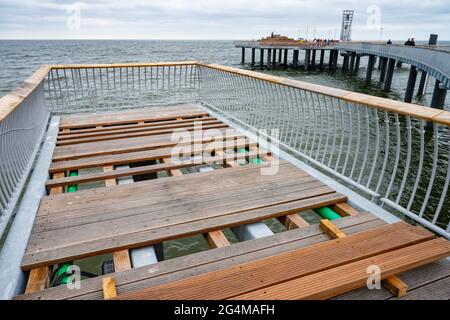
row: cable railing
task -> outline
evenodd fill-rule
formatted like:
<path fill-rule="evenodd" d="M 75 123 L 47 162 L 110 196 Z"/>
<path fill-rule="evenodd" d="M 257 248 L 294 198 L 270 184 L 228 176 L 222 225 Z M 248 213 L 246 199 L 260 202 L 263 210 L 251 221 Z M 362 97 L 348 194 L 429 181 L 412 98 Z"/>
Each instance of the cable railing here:
<path fill-rule="evenodd" d="M 112 64 L 108 65 L 65 65 L 51 66 L 45 79 L 7 117 L 40 123 L 41 116 L 46 114 L 44 99 L 52 113 L 99 112 L 120 109 L 189 102 L 199 102 L 216 112 L 228 117 L 242 126 L 277 142 L 286 151 L 358 192 L 385 209 L 398 215 L 404 215 L 446 237 L 450 237 L 450 197 L 449 193 L 450 167 L 450 116 L 449 112 L 268 75 L 229 67 L 188 61 L 184 62 Z M 0 203 L 4 217 L 5 207 L 14 207 L 10 185 L 12 174 L 9 168 L 15 160 L 2 156 L 0 174 Z M 26 158 L 14 148 L 16 139 L 8 133 L 2 135 L 2 150 L 13 150 L 18 154 L 15 159 L 32 159 L 32 153 Z M 8 132 L 32 127 L 9 121 Z M 31 146 L 38 147 L 38 134 L 32 134 L 30 139 L 23 138 Z M 26 177 L 27 171 L 21 168 L 15 170 Z M 22 115 L 22 111 L 33 117 Z"/>

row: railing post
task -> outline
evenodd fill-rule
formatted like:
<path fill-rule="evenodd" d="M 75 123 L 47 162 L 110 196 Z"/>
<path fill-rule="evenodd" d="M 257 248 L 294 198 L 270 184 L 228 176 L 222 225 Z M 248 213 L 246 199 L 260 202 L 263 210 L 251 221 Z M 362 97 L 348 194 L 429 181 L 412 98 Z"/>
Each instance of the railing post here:
<path fill-rule="evenodd" d="M 386 77 L 384 85 L 384 91 L 388 92 L 389 90 L 390 92 L 392 82 L 395 65 L 395 59 L 390 58 L 389 61 L 387 68 Z"/>
<path fill-rule="evenodd" d="M 415 85 L 417 76 L 417 70 L 415 66 L 411 65 L 411 67 L 408 80 L 404 101 L 408 103 L 411 103 L 413 95 Z"/>

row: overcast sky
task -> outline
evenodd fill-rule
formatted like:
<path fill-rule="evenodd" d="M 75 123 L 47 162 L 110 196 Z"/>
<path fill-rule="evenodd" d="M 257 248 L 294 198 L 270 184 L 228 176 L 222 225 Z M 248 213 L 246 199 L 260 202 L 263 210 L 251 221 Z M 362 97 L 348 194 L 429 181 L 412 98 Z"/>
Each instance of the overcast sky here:
<path fill-rule="evenodd" d="M 0 0 L 0 39 L 255 39 L 274 32 L 294 37 L 305 37 L 308 28 L 308 37 L 339 37 L 342 9 L 355 9 L 355 15 L 352 35 L 354 40 L 379 40 L 382 27 L 382 38 L 401 39 L 412 37 L 419 39 L 427 39 L 430 33 L 437 33 L 440 39 L 450 39 L 450 0 L 386 0 L 376 1 L 352 0 L 167 0 L 96 0 L 92 1 L 20 0 Z"/>

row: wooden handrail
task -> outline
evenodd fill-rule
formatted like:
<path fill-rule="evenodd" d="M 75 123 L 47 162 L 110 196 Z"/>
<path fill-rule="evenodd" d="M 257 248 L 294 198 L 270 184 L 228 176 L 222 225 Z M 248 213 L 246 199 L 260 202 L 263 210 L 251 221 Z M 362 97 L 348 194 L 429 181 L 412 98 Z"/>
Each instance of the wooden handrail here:
<path fill-rule="evenodd" d="M 45 65 L 40 67 L 37 71 L 16 88 L 4 96 L 0 98 L 0 121 L 2 121 L 20 105 L 40 84 L 46 76 L 51 69 L 51 66 Z"/>
<path fill-rule="evenodd" d="M 73 69 L 96 68 L 119 68 L 124 67 L 122 68 L 129 67 L 147 67 L 170 66 L 178 66 L 193 65 L 197 65 L 197 61 L 177 61 L 175 62 L 157 62 L 153 63 L 147 62 L 133 62 L 127 63 L 105 64 L 75 64 L 61 65 L 59 64 L 55 65 L 51 65 L 51 69 Z"/>

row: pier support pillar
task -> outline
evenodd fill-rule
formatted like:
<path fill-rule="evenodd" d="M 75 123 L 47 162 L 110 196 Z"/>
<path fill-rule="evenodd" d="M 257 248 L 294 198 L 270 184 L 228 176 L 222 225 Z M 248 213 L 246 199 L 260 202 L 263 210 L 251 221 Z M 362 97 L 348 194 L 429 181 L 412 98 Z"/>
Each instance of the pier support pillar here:
<path fill-rule="evenodd" d="M 272 49 L 267 49 L 267 66 L 270 67 L 271 65 L 271 60 L 272 62 L 271 57 L 272 53 Z"/>
<path fill-rule="evenodd" d="M 356 52 L 352 52 L 350 55 L 350 63 L 349 67 L 350 73 L 353 73 L 354 71 L 355 64 Z"/>
<path fill-rule="evenodd" d="M 284 58 L 283 65 L 286 67 L 288 63 L 288 49 L 285 49 L 284 52 Z"/>
<path fill-rule="evenodd" d="M 407 86 L 405 94 L 404 101 L 408 103 L 411 103 L 414 91 L 417 75 L 417 70 L 415 66 L 411 65 Z"/>
<path fill-rule="evenodd" d="M 387 62 L 388 59 L 383 57 L 380 57 L 380 77 L 379 81 L 382 82 L 384 82 L 386 74 Z"/>
<path fill-rule="evenodd" d="M 298 64 L 299 50 L 294 50 L 293 53 L 293 67 L 296 68 L 297 68 Z"/>
<path fill-rule="evenodd" d="M 324 63 L 325 50 L 320 50 L 320 68 L 323 69 Z"/>
<path fill-rule="evenodd" d="M 402 66 L 402 62 L 400 61 L 399 61 L 396 63 L 396 67 L 399 68 L 403 67 Z"/>
<path fill-rule="evenodd" d="M 347 54 L 345 54 L 343 58 L 343 60 L 342 71 L 344 72 L 348 71 L 349 63 L 349 55 Z"/>
<path fill-rule="evenodd" d="M 373 55 L 369 55 L 367 70 L 366 75 L 366 82 L 370 82 L 372 77 L 372 74 L 375 62 L 375 56 Z"/>
<path fill-rule="evenodd" d="M 382 69 L 382 66 L 384 58 L 383 57 L 379 57 L 378 64 L 378 65 L 377 69 L 380 70 Z"/>
<path fill-rule="evenodd" d="M 241 64 L 244 64 L 245 62 L 245 47 L 242 47 L 241 60 Z"/>
<path fill-rule="evenodd" d="M 275 69 L 277 60 L 277 54 L 276 54 L 277 52 L 275 48 L 273 52 L 273 53 L 272 65 Z"/>
<path fill-rule="evenodd" d="M 333 69 L 337 69 L 339 56 L 339 50 L 334 50 L 333 60 L 332 65 L 333 63 Z"/>
<path fill-rule="evenodd" d="M 390 58 L 388 62 L 386 73 L 386 77 L 384 85 L 384 90 L 385 92 L 389 92 L 390 91 L 392 82 L 395 65 L 396 62 L 395 59 Z"/>
<path fill-rule="evenodd" d="M 255 64 L 255 53 L 256 49 L 254 48 L 252 48 L 251 55 L 251 66 L 253 67 Z"/>
<path fill-rule="evenodd" d="M 360 65 L 360 60 L 361 56 L 357 55 L 356 57 L 354 70 L 355 74 L 358 73 Z"/>
<path fill-rule="evenodd" d="M 305 60 L 304 69 L 307 70 L 309 69 L 310 62 L 310 58 L 311 50 L 305 50 Z"/>
<path fill-rule="evenodd" d="M 441 83 L 440 81 L 436 79 L 433 94 L 431 103 L 431 107 L 439 109 L 443 109 L 445 101 L 447 90 Z"/>
<path fill-rule="evenodd" d="M 421 71 L 421 76 L 420 80 L 417 94 L 419 95 L 423 95 L 425 90 L 425 86 L 427 77 L 427 72 L 425 71 Z"/>
<path fill-rule="evenodd" d="M 334 66 L 333 65 L 334 58 L 334 54 L 335 50 L 329 50 L 328 65 L 330 67 Z"/>
<path fill-rule="evenodd" d="M 315 66 L 316 56 L 316 51 L 318 50 L 313 49 L 311 53 L 312 54 L 311 59 L 311 66 L 315 67 L 313 66 Z"/>
<path fill-rule="evenodd" d="M 284 50 L 280 49 L 279 48 L 278 57 L 278 62 L 281 63 L 282 61 L 282 51 Z"/>

